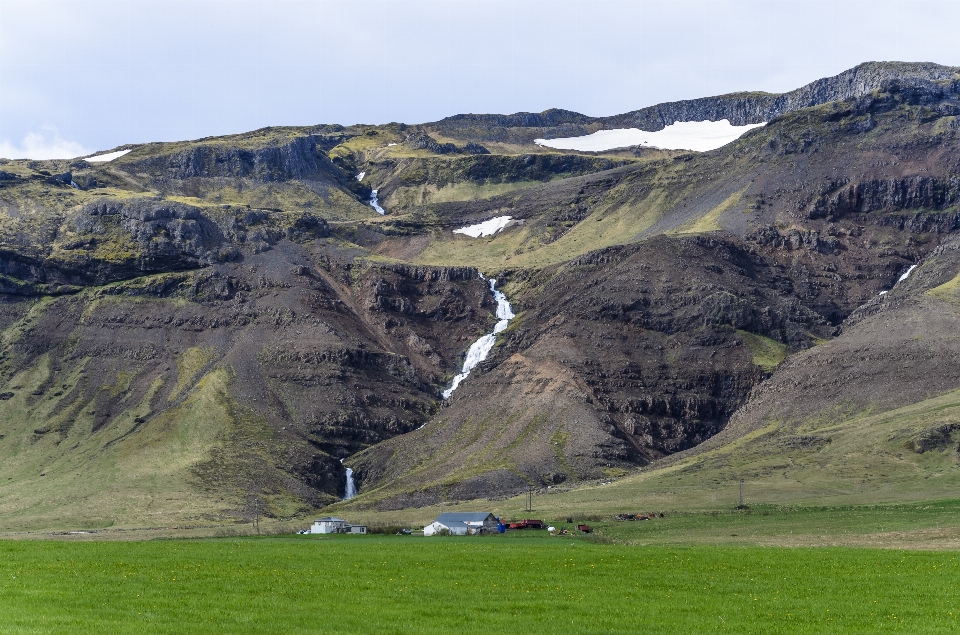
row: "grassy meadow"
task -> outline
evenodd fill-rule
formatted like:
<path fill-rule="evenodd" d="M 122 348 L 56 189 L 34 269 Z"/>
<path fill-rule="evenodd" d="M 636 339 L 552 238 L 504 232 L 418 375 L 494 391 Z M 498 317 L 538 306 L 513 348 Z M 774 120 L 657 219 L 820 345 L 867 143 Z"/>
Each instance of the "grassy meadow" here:
<path fill-rule="evenodd" d="M 632 546 L 576 537 L 548 537 L 541 531 L 523 535 L 447 538 L 380 536 L 313 536 L 187 540 L 56 542 L 0 541 L 0 633 L 276 633 L 434 633 L 521 630 L 526 633 L 801 633 L 956 633 L 960 602 L 960 553 L 837 548 L 687 547 Z"/>

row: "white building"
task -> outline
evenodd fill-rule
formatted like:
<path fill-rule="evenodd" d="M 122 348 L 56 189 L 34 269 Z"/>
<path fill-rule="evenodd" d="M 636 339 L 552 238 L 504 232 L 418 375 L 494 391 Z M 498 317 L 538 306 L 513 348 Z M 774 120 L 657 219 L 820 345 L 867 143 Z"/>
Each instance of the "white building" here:
<path fill-rule="evenodd" d="M 431 536 L 445 530 L 452 535 L 469 535 L 486 532 L 496 532 L 498 520 L 491 512 L 452 512 L 440 514 L 436 520 L 424 528 L 424 536 Z"/>
<path fill-rule="evenodd" d="M 347 533 L 366 534 L 367 530 L 366 526 L 358 525 L 352 525 L 343 519 L 332 517 L 325 517 L 316 520 L 310 529 L 310 534 L 332 534 Z"/>

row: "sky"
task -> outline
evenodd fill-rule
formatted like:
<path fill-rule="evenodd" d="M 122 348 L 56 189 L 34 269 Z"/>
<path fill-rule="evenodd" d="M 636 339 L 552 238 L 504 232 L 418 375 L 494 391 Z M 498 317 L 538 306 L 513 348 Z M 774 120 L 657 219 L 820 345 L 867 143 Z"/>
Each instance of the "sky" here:
<path fill-rule="evenodd" d="M 870 60 L 927 61 L 960 66 L 960 48 L 954 31 L 960 22 L 960 1 L 806 0 L 306 0 L 0 0 L 0 158 L 69 158 L 132 143 L 180 140 L 243 132 L 271 125 L 422 123 L 461 113 L 508 113 L 563 108 L 595 116 L 612 115 L 663 102 L 748 90 L 783 92 Z"/>

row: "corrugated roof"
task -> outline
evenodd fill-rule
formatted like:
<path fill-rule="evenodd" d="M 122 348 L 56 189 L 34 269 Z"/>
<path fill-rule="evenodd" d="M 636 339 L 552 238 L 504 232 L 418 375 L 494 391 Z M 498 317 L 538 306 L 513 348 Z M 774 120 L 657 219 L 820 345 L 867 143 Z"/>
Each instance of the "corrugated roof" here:
<path fill-rule="evenodd" d="M 346 522 L 345 520 L 335 517 L 324 517 L 322 518 L 318 519 L 314 522 L 320 523 L 318 522 Z"/>
<path fill-rule="evenodd" d="M 438 519 L 433 522 L 442 525 L 450 529 L 457 528 L 470 528 L 470 526 L 464 522 L 460 521 L 443 521 Z"/>
<path fill-rule="evenodd" d="M 449 526 L 450 522 L 472 523 L 482 522 L 492 515 L 490 512 L 450 512 L 440 514 L 435 521 Z"/>

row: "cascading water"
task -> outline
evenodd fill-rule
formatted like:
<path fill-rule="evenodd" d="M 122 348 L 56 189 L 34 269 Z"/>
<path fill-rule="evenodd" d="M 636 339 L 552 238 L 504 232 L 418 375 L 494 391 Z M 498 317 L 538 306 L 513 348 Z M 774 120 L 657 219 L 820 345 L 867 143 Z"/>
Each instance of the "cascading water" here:
<path fill-rule="evenodd" d="M 454 378 L 450 388 L 442 392 L 443 399 L 448 399 L 461 383 L 479 363 L 485 360 L 491 351 L 496 339 L 496 335 L 506 329 L 510 319 L 515 317 L 510 304 L 503 293 L 495 289 L 496 279 L 489 279 L 490 289 L 497 302 L 497 310 L 496 315 L 499 320 L 494 328 L 493 333 L 485 335 L 473 343 L 468 350 L 461 372 Z"/>
<path fill-rule="evenodd" d="M 894 289 L 900 282 L 902 282 L 907 279 L 913 271 L 913 270 L 917 268 L 918 264 L 913 264 L 902 274 L 894 285 Z M 879 292 L 878 296 L 883 296 L 889 292 L 889 290 L 886 290 Z"/>
<path fill-rule="evenodd" d="M 378 190 L 374 189 L 371 192 L 370 205 L 381 215 L 385 215 L 385 211 L 378 203 Z"/>
<path fill-rule="evenodd" d="M 344 500 L 348 500 L 356 496 L 357 492 L 352 469 L 346 466 L 345 472 L 346 480 L 345 491 L 343 497 Z M 343 459 L 339 460 L 343 465 Z"/>
<path fill-rule="evenodd" d="M 378 200 L 378 190 L 374 188 L 371 192 L 371 198 L 369 204 L 381 215 L 385 215 L 385 210 L 379 205 Z M 355 176 L 357 181 L 362 181 L 366 174 L 366 172 L 362 171 Z"/>

